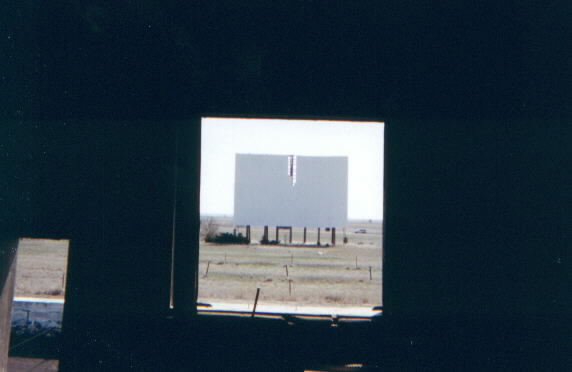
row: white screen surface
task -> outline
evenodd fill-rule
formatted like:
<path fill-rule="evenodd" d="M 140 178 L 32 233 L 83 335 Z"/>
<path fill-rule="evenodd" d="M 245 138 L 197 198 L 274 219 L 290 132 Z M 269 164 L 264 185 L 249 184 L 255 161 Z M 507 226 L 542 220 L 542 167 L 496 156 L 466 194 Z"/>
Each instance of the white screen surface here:
<path fill-rule="evenodd" d="M 235 172 L 234 223 L 238 225 L 310 227 L 344 227 L 347 223 L 348 179 L 348 158 L 340 156 L 295 156 L 295 170 L 290 168 L 289 155 L 280 155 L 237 154 Z M 292 170 L 295 174 L 295 182 L 293 179 Z"/>

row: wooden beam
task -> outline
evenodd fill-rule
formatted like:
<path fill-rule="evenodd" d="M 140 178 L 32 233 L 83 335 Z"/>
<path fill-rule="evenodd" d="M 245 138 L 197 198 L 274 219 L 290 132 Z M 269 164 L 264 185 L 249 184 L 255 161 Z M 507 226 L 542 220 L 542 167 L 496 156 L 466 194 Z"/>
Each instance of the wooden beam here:
<path fill-rule="evenodd" d="M 18 244 L 18 239 L 8 239 L 0 242 L 0 329 L 0 371 L 7 371 L 8 355 L 10 341 L 12 304 L 14 295 L 15 280 L 16 274 L 16 256 Z"/>

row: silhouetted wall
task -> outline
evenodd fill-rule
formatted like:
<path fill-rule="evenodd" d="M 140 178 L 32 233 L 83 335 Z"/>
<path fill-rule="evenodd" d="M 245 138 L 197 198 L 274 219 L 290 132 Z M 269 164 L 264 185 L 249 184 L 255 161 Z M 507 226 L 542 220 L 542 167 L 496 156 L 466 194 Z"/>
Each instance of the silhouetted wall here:
<path fill-rule="evenodd" d="M 472 361 L 484 369 L 535 366 L 541 369 L 562 367 L 570 314 L 569 264 L 570 150 L 568 66 L 561 57 L 567 38 L 558 34 L 570 24 L 564 3 L 551 7 L 491 2 L 482 6 L 386 3 L 289 2 L 285 5 L 250 2 L 195 2 L 191 5 L 151 2 L 102 4 L 59 1 L 45 4 L 13 3 L 0 15 L 10 37 L 1 38 L 11 60 L 4 70 L 6 94 L 2 104 L 2 195 L 0 213 L 3 235 L 71 238 L 64 324 L 66 347 L 61 370 L 157 367 L 165 362 L 228 366 L 239 362 L 302 365 L 304 361 L 331 361 L 345 356 L 414 369 L 459 368 Z M 196 140 L 199 113 L 313 116 L 382 119 L 386 124 L 384 320 L 370 327 L 334 329 L 293 328 L 265 323 L 193 318 L 185 323 L 167 321 L 176 176 L 186 180 L 183 192 L 188 208 L 178 211 L 180 234 L 194 224 L 198 187 L 189 174 L 196 174 L 198 148 L 192 146 L 176 157 L 177 130 Z M 187 233 L 177 265 L 192 287 L 194 280 L 192 242 Z M 193 303 L 188 288 L 177 288 L 182 303 Z"/>
<path fill-rule="evenodd" d="M 564 151 L 570 131 L 553 123 L 512 121 L 444 121 L 398 122 L 388 125 L 387 148 L 385 251 L 384 291 L 387 309 L 413 316 L 424 314 L 434 316 L 550 316 L 567 312 L 562 296 L 566 292 L 565 271 L 565 203 L 566 175 L 562 165 L 566 158 Z"/>

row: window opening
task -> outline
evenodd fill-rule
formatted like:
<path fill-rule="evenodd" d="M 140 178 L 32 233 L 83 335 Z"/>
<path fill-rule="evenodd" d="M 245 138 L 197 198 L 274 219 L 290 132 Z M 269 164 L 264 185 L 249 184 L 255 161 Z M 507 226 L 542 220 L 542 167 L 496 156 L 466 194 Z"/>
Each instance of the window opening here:
<path fill-rule="evenodd" d="M 21 238 L 18 242 L 16 261 L 16 272 L 14 298 L 12 305 L 11 331 L 11 339 L 9 353 L 12 356 L 24 355 L 31 356 L 35 355 L 57 359 L 57 352 L 61 347 L 61 331 L 66 289 L 69 240 L 63 239 L 49 239 Z"/>
<path fill-rule="evenodd" d="M 324 314 L 365 317 L 378 315 L 382 304 L 383 123 L 315 120 L 293 120 L 202 117 L 201 134 L 201 229 L 199 246 L 198 295 L 199 311 L 251 314 L 254 309 L 261 314 L 286 313 L 311 315 Z M 286 139 L 276 144 L 275 138 Z"/>

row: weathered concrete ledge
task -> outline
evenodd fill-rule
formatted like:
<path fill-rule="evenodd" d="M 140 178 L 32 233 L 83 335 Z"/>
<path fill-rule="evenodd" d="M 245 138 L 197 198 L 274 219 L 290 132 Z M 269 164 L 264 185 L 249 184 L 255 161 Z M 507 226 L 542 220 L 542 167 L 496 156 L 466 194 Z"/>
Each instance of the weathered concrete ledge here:
<path fill-rule="evenodd" d="M 46 329 L 44 328 L 61 329 L 63 317 L 64 299 L 58 299 L 31 298 L 23 297 L 17 297 L 13 299 L 12 312 L 12 328 L 25 328 L 32 327 Z"/>

